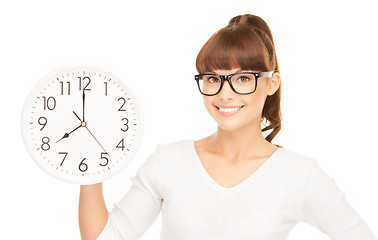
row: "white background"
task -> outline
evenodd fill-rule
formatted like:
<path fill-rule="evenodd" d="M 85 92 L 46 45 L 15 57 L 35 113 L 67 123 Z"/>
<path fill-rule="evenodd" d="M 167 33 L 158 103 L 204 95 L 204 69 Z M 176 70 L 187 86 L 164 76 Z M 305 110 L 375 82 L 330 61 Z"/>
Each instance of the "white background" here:
<path fill-rule="evenodd" d="M 166 143 L 189 138 L 199 139 L 209 135 L 215 131 L 217 125 L 207 113 L 194 81 L 196 55 L 207 39 L 236 15 L 250 13 L 260 16 L 269 24 L 274 38 L 283 79 L 282 112 L 283 118 L 281 131 L 273 142 L 300 153 L 318 158 L 320 166 L 330 175 L 335 178 L 338 185 L 346 194 L 346 199 L 366 221 L 374 233 L 378 237 L 377 148 L 378 121 L 377 98 L 378 77 L 376 71 L 378 49 L 376 1 L 223 1 L 50 1 L 0 1 L 0 13 L 1 141 L 1 195 L 0 199 L 1 239 L 80 239 L 78 220 L 78 208 L 79 186 L 61 182 L 44 173 L 33 161 L 27 152 L 22 141 L 20 123 L 22 108 L 28 94 L 37 81 L 48 72 L 68 64 L 95 64 L 119 76 L 136 91 L 142 102 L 145 119 L 145 134 L 140 150 L 131 164 L 118 175 L 104 183 L 104 193 L 108 210 L 125 194 L 131 185 L 130 179 L 159 143 Z M 326 235 L 308 224 L 299 223 L 288 236 L 290 240 L 329 239 Z M 161 223 L 161 214 L 154 225 L 144 234 L 143 239 L 158 239 Z"/>

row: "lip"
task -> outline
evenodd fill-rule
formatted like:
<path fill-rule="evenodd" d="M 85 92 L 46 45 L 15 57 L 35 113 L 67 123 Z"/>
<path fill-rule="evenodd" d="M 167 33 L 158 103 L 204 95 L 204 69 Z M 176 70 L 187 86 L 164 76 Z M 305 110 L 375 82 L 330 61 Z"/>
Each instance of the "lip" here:
<path fill-rule="evenodd" d="M 216 106 L 218 108 L 237 108 L 242 107 L 245 105 L 232 106 L 218 105 L 213 105 Z"/>
<path fill-rule="evenodd" d="M 218 105 L 220 106 L 214 105 L 216 108 L 218 113 L 222 116 L 227 117 L 232 116 L 236 114 L 242 109 L 243 109 L 244 105 L 234 106 L 230 106 Z M 239 108 L 239 107 L 241 108 L 237 110 L 232 112 L 223 112 L 218 109 L 221 108 Z"/>

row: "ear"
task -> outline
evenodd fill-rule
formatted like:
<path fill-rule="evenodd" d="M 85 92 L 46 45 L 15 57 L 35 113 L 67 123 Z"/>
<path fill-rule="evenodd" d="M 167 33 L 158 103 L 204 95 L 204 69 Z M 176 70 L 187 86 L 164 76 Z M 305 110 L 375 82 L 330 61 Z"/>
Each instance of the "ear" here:
<path fill-rule="evenodd" d="M 274 94 L 278 89 L 281 83 L 281 77 L 279 72 L 275 72 L 272 77 L 269 79 L 268 84 L 267 94 L 270 96 Z"/>

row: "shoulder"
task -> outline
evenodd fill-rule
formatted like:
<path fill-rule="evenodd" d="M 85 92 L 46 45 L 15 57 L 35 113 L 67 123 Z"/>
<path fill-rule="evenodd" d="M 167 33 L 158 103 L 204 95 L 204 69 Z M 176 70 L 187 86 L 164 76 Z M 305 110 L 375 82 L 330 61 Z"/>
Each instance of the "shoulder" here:
<path fill-rule="evenodd" d="M 286 148 L 282 148 L 280 149 L 282 154 L 281 155 L 284 160 L 289 162 L 292 163 L 308 164 L 314 160 L 315 158 L 311 156 L 304 153 L 299 152 L 291 149 Z"/>
<path fill-rule="evenodd" d="M 187 149 L 193 142 L 193 140 L 191 139 L 186 139 L 182 140 L 179 140 L 166 143 L 161 143 L 157 145 L 157 149 L 158 147 L 160 151 L 164 153 L 165 152 L 171 153 L 180 152 L 182 153 L 182 151 Z"/>
<path fill-rule="evenodd" d="M 173 165 L 179 164 L 180 165 L 185 163 L 190 159 L 193 157 L 194 141 L 193 139 L 186 139 L 182 140 L 178 140 L 166 143 L 162 143 L 158 144 L 157 148 L 159 149 L 160 159 L 161 157 L 162 164 Z"/>
<path fill-rule="evenodd" d="M 269 176 L 276 179 L 280 184 L 284 184 L 286 190 L 289 196 L 297 196 L 302 194 L 307 180 L 312 171 L 317 168 L 317 159 L 309 155 L 300 152 L 285 148 L 281 148 L 277 158 L 276 159 L 274 166 L 271 170 Z M 293 199 L 289 197 L 293 203 L 301 204 L 298 201 L 301 199 Z"/>
<path fill-rule="evenodd" d="M 190 150 L 190 145 L 193 141 L 194 140 L 187 139 L 183 140 L 166 143 L 160 143 L 156 145 L 155 149 L 149 156 L 146 161 L 146 164 L 150 163 L 151 164 L 153 163 L 158 164 L 157 162 L 161 163 L 162 165 L 162 161 L 166 161 L 168 159 L 177 158 L 177 156 L 181 156 L 182 157 L 184 152 L 188 152 L 189 148 Z"/>
<path fill-rule="evenodd" d="M 277 163 L 282 171 L 283 170 L 285 169 L 290 172 L 294 172 L 298 173 L 301 172 L 306 174 L 309 168 L 317 164 L 317 159 L 313 157 L 306 154 L 295 151 L 291 149 L 283 148 L 279 148 L 280 152 L 279 159 Z"/>
<path fill-rule="evenodd" d="M 281 162 L 278 169 L 284 170 L 282 172 L 289 176 L 291 176 L 299 181 L 302 185 L 306 185 L 306 189 L 315 189 L 324 188 L 324 192 L 328 188 L 335 188 L 335 180 L 332 176 L 328 174 L 327 170 L 322 167 L 319 163 L 318 159 L 314 157 L 291 150 L 284 150 L 282 155 Z M 333 189 L 329 191 L 334 191 Z"/>
<path fill-rule="evenodd" d="M 172 179 L 184 179 L 182 178 L 185 174 L 189 174 L 188 170 L 193 166 L 193 153 L 192 149 L 194 140 L 190 139 L 186 139 L 184 140 L 174 141 L 166 143 L 161 143 L 157 145 L 158 153 L 159 151 L 160 167 L 160 175 L 165 177 L 163 178 L 169 181 L 167 182 L 163 180 L 162 181 L 169 185 Z M 162 185 L 168 186 L 166 185 L 162 183 Z"/>
<path fill-rule="evenodd" d="M 148 157 L 138 171 L 141 173 L 149 175 L 154 176 L 159 172 L 165 171 L 163 173 L 159 173 L 159 175 L 168 175 L 167 173 L 173 172 L 180 168 L 185 167 L 183 166 L 187 161 L 190 151 L 188 151 L 189 147 L 192 142 L 189 138 L 185 140 L 177 141 L 167 143 L 163 143 L 157 144 L 155 149 Z"/>

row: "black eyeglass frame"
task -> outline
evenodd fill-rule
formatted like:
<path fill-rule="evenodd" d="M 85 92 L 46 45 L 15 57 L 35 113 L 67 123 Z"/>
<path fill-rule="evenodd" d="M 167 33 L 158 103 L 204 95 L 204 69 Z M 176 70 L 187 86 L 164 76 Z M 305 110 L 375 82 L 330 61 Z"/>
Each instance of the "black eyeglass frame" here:
<path fill-rule="evenodd" d="M 206 74 L 199 74 L 194 76 L 195 80 L 196 80 L 197 84 L 199 90 L 202 95 L 211 96 L 213 96 L 219 93 L 223 87 L 224 81 L 228 81 L 229 84 L 231 88 L 235 93 L 243 95 L 247 95 L 252 93 L 256 91 L 257 87 L 258 79 L 260 77 L 272 77 L 272 76 L 274 72 L 272 71 L 268 71 L 270 72 L 238 72 L 233 74 L 227 75 L 221 75 L 208 73 Z M 240 93 L 235 90 L 231 82 L 231 77 L 235 75 L 239 75 L 240 74 L 253 74 L 255 77 L 255 88 L 252 92 L 246 93 Z M 216 76 L 220 78 L 221 80 L 221 84 L 219 89 L 216 93 L 212 94 L 206 94 L 201 91 L 199 82 L 201 76 Z"/>

